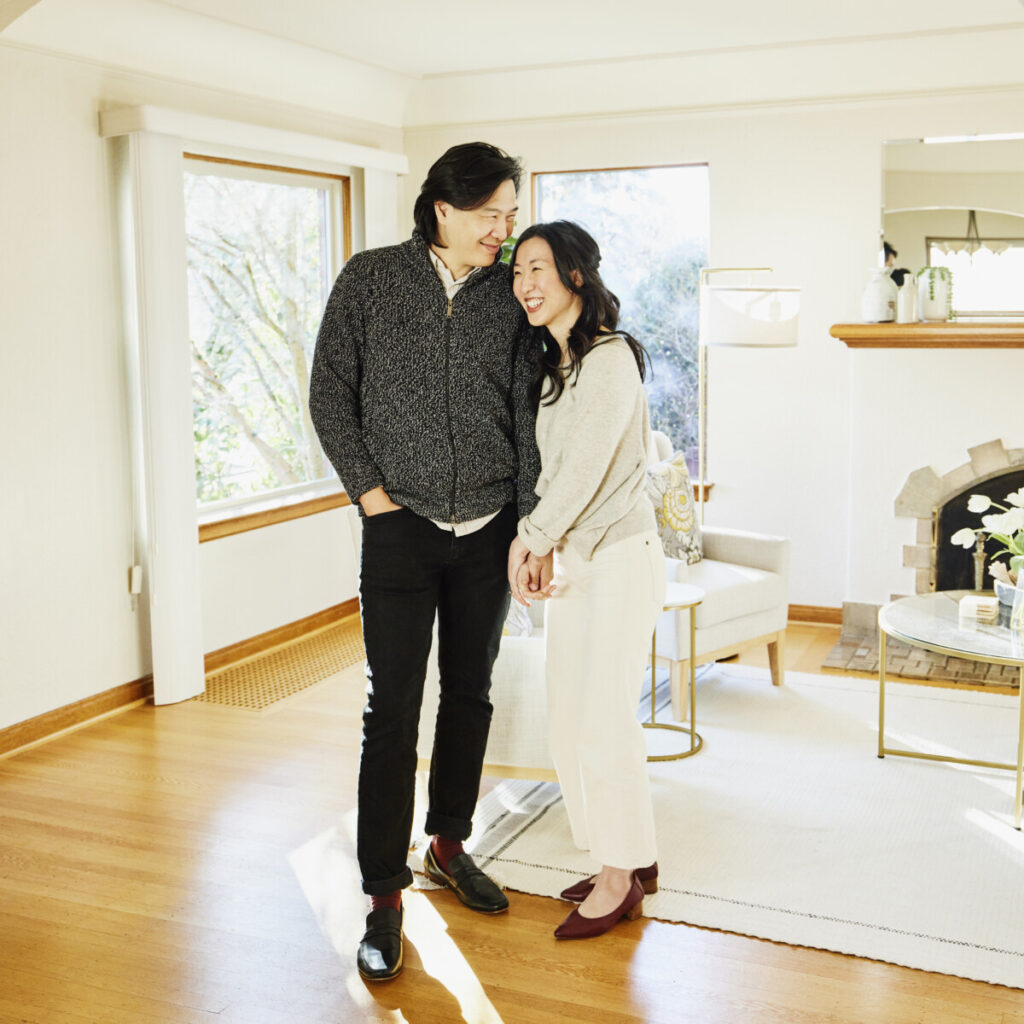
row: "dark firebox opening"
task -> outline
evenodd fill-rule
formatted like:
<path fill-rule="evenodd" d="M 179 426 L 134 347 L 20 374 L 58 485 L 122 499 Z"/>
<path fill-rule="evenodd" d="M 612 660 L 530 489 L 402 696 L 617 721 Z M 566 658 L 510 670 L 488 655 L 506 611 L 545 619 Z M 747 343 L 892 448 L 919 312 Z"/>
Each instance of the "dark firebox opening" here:
<path fill-rule="evenodd" d="M 1024 469 L 1018 469 L 983 481 L 976 481 L 966 490 L 949 500 L 938 512 L 936 537 L 935 590 L 973 590 L 975 585 L 974 547 L 968 550 L 951 543 L 951 536 L 964 527 L 975 529 L 981 526 L 982 514 L 969 512 L 966 507 L 971 494 L 983 494 L 1000 504 L 1008 507 L 1005 496 L 1018 490 L 1024 485 Z M 999 546 L 997 542 L 987 537 L 985 548 L 987 555 L 982 590 L 993 590 L 993 581 L 987 570 Z M 1004 553 L 998 559 L 1006 563 L 1007 557 Z M 999 513 L 999 509 L 991 509 L 992 513 Z"/>

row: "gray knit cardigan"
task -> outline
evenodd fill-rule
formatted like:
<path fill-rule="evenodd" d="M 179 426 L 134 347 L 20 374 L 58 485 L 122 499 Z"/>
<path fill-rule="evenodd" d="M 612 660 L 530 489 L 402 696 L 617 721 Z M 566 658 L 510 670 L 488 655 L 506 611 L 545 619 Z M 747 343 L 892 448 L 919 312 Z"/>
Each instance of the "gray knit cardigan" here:
<path fill-rule="evenodd" d="M 459 523 L 490 514 L 517 498 L 519 515 L 527 515 L 538 501 L 534 489 L 539 472 L 534 413 L 528 395 L 531 370 L 523 314 L 512 294 L 507 267 L 499 263 L 474 273 L 450 303 L 422 239 L 416 232 L 406 243 L 360 252 L 349 260 L 333 287 L 319 331 L 311 374 L 309 409 L 322 446 L 353 501 L 379 484 L 396 503 L 430 519 Z"/>

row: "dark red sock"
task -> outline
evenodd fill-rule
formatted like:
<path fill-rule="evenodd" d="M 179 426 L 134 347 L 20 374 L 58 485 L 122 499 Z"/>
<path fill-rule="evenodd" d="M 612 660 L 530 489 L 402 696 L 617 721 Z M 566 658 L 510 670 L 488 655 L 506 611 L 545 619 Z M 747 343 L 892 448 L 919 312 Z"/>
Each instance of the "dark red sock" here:
<path fill-rule="evenodd" d="M 438 864 L 445 872 L 449 872 L 449 862 L 451 858 L 465 852 L 461 841 L 448 839 L 436 834 L 432 840 L 432 849 Z"/>
<path fill-rule="evenodd" d="M 392 892 L 381 895 L 375 895 L 371 896 L 371 911 L 387 907 L 397 910 L 401 909 L 402 899 L 402 893 L 400 889 Z"/>

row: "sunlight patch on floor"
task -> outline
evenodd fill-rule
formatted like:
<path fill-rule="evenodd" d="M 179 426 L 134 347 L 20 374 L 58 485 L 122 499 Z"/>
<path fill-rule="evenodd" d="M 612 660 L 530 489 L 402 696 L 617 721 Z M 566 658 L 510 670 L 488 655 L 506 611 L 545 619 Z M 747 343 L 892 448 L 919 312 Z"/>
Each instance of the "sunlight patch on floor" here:
<path fill-rule="evenodd" d="M 458 1002 L 465 1024 L 503 1024 L 503 1019 L 489 999 L 471 967 L 448 933 L 445 921 L 425 896 L 415 891 L 407 891 L 404 897 L 405 913 L 405 932 L 408 939 L 417 949 L 425 972 L 446 988 Z"/>
<path fill-rule="evenodd" d="M 355 954 L 363 929 L 366 909 L 357 868 L 353 840 L 343 826 L 325 831 L 291 853 L 289 862 L 324 934 L 343 963 L 353 967 L 345 986 L 357 1004 L 380 1014 L 381 1008 L 355 970 Z M 404 929 L 407 945 L 415 948 L 425 973 L 445 988 L 458 1003 L 465 1024 L 503 1024 L 502 1018 L 489 999 L 470 965 L 449 935 L 446 922 L 421 892 L 409 888 L 403 895 Z M 386 1019 L 398 1022 L 406 1020 L 399 1010 Z"/>
<path fill-rule="evenodd" d="M 976 808 L 968 808 L 965 813 L 966 819 L 1005 843 L 1019 855 L 1024 853 L 1024 834 L 1014 826 L 1012 809 L 1005 814 L 996 815 L 982 811 Z"/>

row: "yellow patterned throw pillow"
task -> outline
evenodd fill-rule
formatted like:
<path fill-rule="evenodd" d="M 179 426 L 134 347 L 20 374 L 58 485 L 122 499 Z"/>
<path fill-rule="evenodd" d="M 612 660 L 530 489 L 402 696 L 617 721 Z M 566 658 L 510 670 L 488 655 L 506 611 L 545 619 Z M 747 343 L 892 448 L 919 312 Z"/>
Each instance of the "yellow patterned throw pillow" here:
<path fill-rule="evenodd" d="M 683 560 L 688 564 L 694 564 L 702 559 L 702 540 L 693 497 L 693 490 L 683 452 L 677 452 L 670 458 L 647 469 L 647 492 L 654 506 L 659 531 L 664 551 L 667 556 Z"/>

